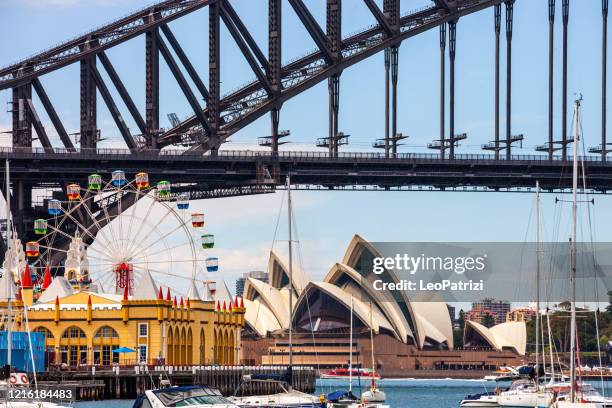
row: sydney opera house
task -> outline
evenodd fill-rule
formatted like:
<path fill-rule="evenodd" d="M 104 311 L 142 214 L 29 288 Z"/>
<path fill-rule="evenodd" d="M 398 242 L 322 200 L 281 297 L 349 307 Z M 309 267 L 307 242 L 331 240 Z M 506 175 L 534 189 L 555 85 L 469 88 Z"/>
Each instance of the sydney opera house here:
<path fill-rule="evenodd" d="M 347 366 L 351 346 L 354 363 L 369 368 L 374 360 L 378 369 L 390 375 L 408 370 L 430 369 L 493 369 L 503 365 L 516 365 L 524 361 L 526 334 L 524 322 L 508 322 L 489 328 L 474 322 L 467 323 L 463 341 L 465 346 L 460 349 L 454 346 L 452 320 L 446 303 L 439 301 L 415 301 L 402 291 L 388 292 L 376 291 L 370 282 L 373 257 L 381 256 L 374 245 L 356 234 L 349 244 L 341 261 L 334 264 L 321 282 L 312 282 L 305 272 L 293 266 L 291 285 L 286 263 L 275 250 L 270 253 L 268 268 L 268 283 L 252 278 L 246 280 L 244 290 L 246 327 L 243 334 L 242 354 L 248 363 L 273 365 L 288 363 L 288 326 L 293 315 L 293 364 L 314 365 L 324 369 Z M 393 270 L 386 270 L 379 278 L 389 281 L 399 280 Z M 349 342 L 350 334 L 351 309 L 353 316 L 353 345 Z M 292 296 L 293 314 L 288 310 Z M 373 338 L 374 356 L 371 351 Z"/>

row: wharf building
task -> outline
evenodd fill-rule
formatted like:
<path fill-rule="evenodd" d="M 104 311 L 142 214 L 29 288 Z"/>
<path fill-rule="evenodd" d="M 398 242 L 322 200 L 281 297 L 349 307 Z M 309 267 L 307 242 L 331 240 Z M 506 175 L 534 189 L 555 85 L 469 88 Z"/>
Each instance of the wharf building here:
<path fill-rule="evenodd" d="M 201 296 L 193 280 L 186 297 L 177 296 L 170 288 L 159 286 L 147 271 L 130 294 L 126 288 L 123 294 L 107 293 L 95 281 L 86 288 L 79 288 L 72 285 L 64 275 L 52 278 L 48 268 L 36 294 L 34 290 L 29 270 L 27 266 L 16 283 L 5 273 L 0 279 L 0 311 L 5 318 L 0 329 L 4 330 L 7 322 L 9 302 L 12 310 L 13 330 L 39 332 L 45 335 L 45 366 L 54 365 L 69 369 L 87 366 L 103 367 L 117 365 L 145 364 L 159 366 L 186 366 L 211 364 L 224 365 L 238 364 L 241 359 L 241 333 L 245 323 L 245 309 L 243 301 L 237 298 L 220 302 L 214 300 L 210 293 Z M 115 353 L 118 348 L 127 348 L 135 351 L 128 353 Z"/>

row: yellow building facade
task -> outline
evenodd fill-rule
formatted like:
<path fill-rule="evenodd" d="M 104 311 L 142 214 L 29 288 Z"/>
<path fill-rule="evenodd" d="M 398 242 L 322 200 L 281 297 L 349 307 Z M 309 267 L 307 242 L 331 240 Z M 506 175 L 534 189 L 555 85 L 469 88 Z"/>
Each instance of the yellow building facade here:
<path fill-rule="evenodd" d="M 245 308 L 241 301 L 236 300 L 222 306 L 213 300 L 189 299 L 177 303 L 176 296 L 172 301 L 168 295 L 164 300 L 160 294 L 157 299 L 134 299 L 130 296 L 80 291 L 44 302 L 33 303 L 31 289 L 22 288 L 20 300 L 12 301 L 11 305 L 16 314 L 16 322 L 20 331 L 30 330 L 46 334 L 46 364 L 57 364 L 68 367 L 126 365 L 141 363 L 152 365 L 180 366 L 217 364 L 222 366 L 240 363 L 241 331 L 244 325 Z M 6 315 L 8 303 L 0 300 L 0 312 Z M 112 351 L 125 347 L 135 352 L 116 353 Z M 27 325 L 24 313 L 24 302 L 27 306 Z"/>

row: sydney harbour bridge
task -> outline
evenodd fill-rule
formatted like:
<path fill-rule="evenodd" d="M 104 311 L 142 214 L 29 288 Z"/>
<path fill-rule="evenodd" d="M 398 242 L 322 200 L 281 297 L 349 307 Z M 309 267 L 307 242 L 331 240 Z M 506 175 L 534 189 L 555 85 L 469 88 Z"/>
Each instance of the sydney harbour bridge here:
<path fill-rule="evenodd" d="M 12 147 L 0 148 L 0 157 L 10 159 L 12 188 L 11 203 L 19 234 L 26 239 L 34 221 L 45 209 L 44 201 L 64 192 L 68 182 L 85 183 L 90 173 L 109 173 L 119 168 L 130 174 L 146 169 L 153 179 L 171 181 L 174 193 L 186 192 L 194 199 L 268 193 L 283 185 L 287 173 L 299 189 L 380 190 L 516 191 L 533 187 L 537 179 L 545 191 L 561 191 L 571 187 L 571 137 L 567 83 L 568 26 L 570 15 L 570 0 L 558 0 L 562 16 L 555 16 L 556 0 L 539 0 L 548 10 L 549 38 L 548 57 L 548 131 L 532 155 L 513 155 L 513 149 L 524 137 L 512 133 L 512 43 L 514 6 L 519 8 L 522 0 L 433 0 L 430 5 L 404 13 L 400 12 L 400 0 L 326 0 L 326 27 L 322 27 L 302 0 L 258 0 L 267 11 L 268 51 L 262 50 L 229 0 L 165 0 L 0 70 L 0 90 L 12 90 Z M 494 134 L 479 154 L 460 154 L 459 142 L 468 136 L 455 130 L 455 83 L 456 31 L 464 16 L 476 13 L 491 13 L 495 50 Z M 397 127 L 398 84 L 398 56 L 402 42 L 429 30 L 439 31 L 440 63 L 440 87 L 439 137 L 428 145 L 432 153 L 401 153 L 397 151 L 404 138 Z M 378 53 L 384 53 L 385 105 L 384 138 L 373 138 L 371 152 L 351 152 L 346 137 L 338 128 L 341 72 Z M 288 133 L 278 129 L 283 103 L 325 80 L 328 85 L 328 136 L 312 141 L 319 151 L 294 151 L 278 148 L 289 140 Z M 612 163 L 606 158 L 609 152 L 606 131 L 606 56 L 608 0 L 602 0 L 600 28 L 602 34 L 601 101 L 602 141 L 582 157 L 590 191 L 606 193 L 612 190 Z M 74 142 L 62 116 L 44 87 L 40 77 L 73 64 L 79 65 L 80 101 L 80 128 Z M 106 51 L 140 36 L 144 37 L 145 77 L 145 100 L 138 100 L 130 93 Z M 168 23 L 208 7 L 208 67 L 194 65 Z M 226 28 L 255 77 L 248 85 L 221 96 L 221 25 Z M 171 128 L 160 128 L 160 63 L 165 63 L 192 111 L 191 117 L 173 120 Z M 281 56 L 283 7 L 296 14 L 317 49 L 286 64 Z M 262 149 L 255 151 L 228 150 L 223 145 L 230 136 L 267 114 L 270 118 L 271 135 L 258 138 Z M 342 6 L 359 1 L 365 4 L 377 23 L 342 39 Z M 97 115 L 98 94 L 111 115 L 125 148 L 100 148 Z M 558 107 L 553 101 L 554 40 L 556 19 L 562 23 L 562 100 Z M 118 103 L 125 107 L 138 129 L 129 129 Z M 553 110 L 561 112 L 561 125 L 553 127 Z M 117 201 L 106 200 L 106 212 L 116 211 Z M 501 41 L 505 41 L 505 67 L 500 64 Z M 56 134 L 63 145 L 52 145 L 50 133 Z M 38 99 L 45 112 L 37 112 L 33 97 Z M 34 201 L 34 190 L 49 193 Z M 500 70 L 506 69 L 504 85 L 500 83 Z M 53 129 L 44 128 L 43 113 Z M 500 87 L 505 87 L 505 100 L 500 100 Z M 500 118 L 505 118 L 505 129 L 500 128 Z M 571 7 L 582 7 L 582 2 L 575 1 Z M 32 147 L 35 139 L 42 147 Z M 207 69 L 207 84 L 202 78 Z"/>

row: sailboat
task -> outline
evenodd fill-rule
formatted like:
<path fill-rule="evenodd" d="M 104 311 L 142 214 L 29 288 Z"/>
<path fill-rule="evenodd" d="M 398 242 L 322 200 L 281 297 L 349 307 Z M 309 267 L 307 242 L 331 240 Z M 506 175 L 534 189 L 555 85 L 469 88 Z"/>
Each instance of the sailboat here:
<path fill-rule="evenodd" d="M 288 365 L 286 375 L 282 378 L 274 378 L 265 375 L 253 376 L 249 376 L 243 379 L 243 384 L 238 388 L 233 396 L 227 399 L 237 406 L 244 408 L 256 407 L 261 408 L 271 408 L 280 407 L 287 408 L 310 407 L 319 407 L 323 402 L 321 398 L 292 389 L 293 346 L 292 348 L 293 331 L 292 327 L 293 315 L 293 265 L 292 214 L 291 185 L 290 176 L 288 174 L 286 180 L 288 211 L 288 252 L 289 294 L 289 317 L 288 340 L 289 344 Z M 268 390 L 272 389 L 276 392 L 272 394 L 250 396 L 241 396 L 242 386 L 254 381 L 266 382 Z"/>
<path fill-rule="evenodd" d="M 331 393 L 326 396 L 327 404 L 327 408 L 389 408 L 389 406 L 381 404 L 386 398 L 385 394 L 376 387 L 375 377 L 372 377 L 371 388 L 363 393 L 362 392 L 361 398 L 357 398 L 352 391 L 352 382 L 353 366 L 352 362 L 353 350 L 353 332 L 354 306 L 353 297 L 351 294 L 350 303 L 350 320 L 349 360 L 349 387 L 348 391 L 339 390 Z M 373 339 L 372 332 L 370 332 L 372 362 L 372 371 L 375 375 L 375 369 L 373 352 Z M 370 307 L 370 320 L 372 319 L 372 311 Z M 373 325 L 370 323 L 370 327 Z"/>
<path fill-rule="evenodd" d="M 599 402 L 590 402 L 585 399 L 582 394 L 581 387 L 576 380 L 576 355 L 577 335 L 576 312 L 576 269 L 577 265 L 576 258 L 577 251 L 576 248 L 577 236 L 576 232 L 577 226 L 577 205 L 578 175 L 578 159 L 577 152 L 579 147 L 580 135 L 580 124 L 581 118 L 580 116 L 581 96 L 574 101 L 573 167 L 572 202 L 572 227 L 570 251 L 570 257 L 571 265 L 570 272 L 571 296 L 570 353 L 570 388 L 569 393 L 561 396 L 554 402 L 553 408 L 602 408 L 603 404 Z"/>
<path fill-rule="evenodd" d="M 363 392 L 361 396 L 362 401 L 367 402 L 383 402 L 386 400 L 386 396 L 385 392 L 381 390 L 377 387 L 376 378 L 376 368 L 374 354 L 373 326 L 372 309 L 372 304 L 370 301 L 370 344 L 371 358 L 372 376 L 370 384 L 370 389 Z"/>
<path fill-rule="evenodd" d="M 540 189 L 539 182 L 536 180 L 536 342 L 535 346 L 536 350 L 535 357 L 536 362 L 535 371 L 535 375 L 533 380 L 522 379 L 514 381 L 509 390 L 500 392 L 497 398 L 498 405 L 502 407 L 549 407 L 553 400 L 554 396 L 550 390 L 540 385 L 540 325 L 541 321 L 540 310 L 540 248 L 541 244 L 540 231 Z"/>

